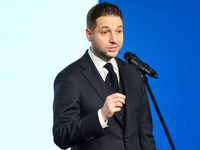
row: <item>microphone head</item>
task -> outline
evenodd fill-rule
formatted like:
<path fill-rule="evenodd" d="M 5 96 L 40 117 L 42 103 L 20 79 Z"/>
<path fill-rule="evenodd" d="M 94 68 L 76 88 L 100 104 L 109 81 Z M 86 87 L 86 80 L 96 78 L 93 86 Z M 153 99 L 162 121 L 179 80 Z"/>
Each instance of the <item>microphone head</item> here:
<path fill-rule="evenodd" d="M 142 62 L 136 55 L 130 52 L 126 52 L 124 55 L 125 60 L 130 64 L 134 66 L 142 72 L 147 74 L 152 77 L 158 78 L 158 76 L 156 72 L 152 69 L 150 67 L 147 63 Z"/>
<path fill-rule="evenodd" d="M 124 55 L 125 60 L 129 63 L 131 64 L 131 59 L 136 55 L 130 52 L 126 52 Z"/>

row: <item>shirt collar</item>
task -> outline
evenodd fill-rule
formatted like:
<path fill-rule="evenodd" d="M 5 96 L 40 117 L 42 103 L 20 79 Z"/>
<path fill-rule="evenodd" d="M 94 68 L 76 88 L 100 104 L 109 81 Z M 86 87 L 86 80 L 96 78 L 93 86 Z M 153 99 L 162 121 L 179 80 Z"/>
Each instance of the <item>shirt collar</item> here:
<path fill-rule="evenodd" d="M 94 63 L 97 69 L 98 70 L 102 69 L 107 62 L 101 59 L 92 53 L 90 49 L 89 48 L 88 53 L 90 57 Z M 114 70 L 118 70 L 118 68 L 117 63 L 115 58 L 112 58 L 109 63 L 111 63 L 114 69 Z"/>

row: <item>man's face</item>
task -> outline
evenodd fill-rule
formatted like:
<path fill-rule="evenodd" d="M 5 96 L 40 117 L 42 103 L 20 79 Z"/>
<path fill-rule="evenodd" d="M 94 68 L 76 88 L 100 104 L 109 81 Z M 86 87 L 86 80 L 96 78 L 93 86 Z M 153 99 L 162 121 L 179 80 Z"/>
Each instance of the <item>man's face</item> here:
<path fill-rule="evenodd" d="M 86 31 L 87 37 L 88 39 L 91 43 L 91 51 L 98 57 L 102 59 L 107 62 L 109 62 L 111 58 L 113 58 L 117 57 L 118 54 L 122 47 L 123 43 L 123 23 L 120 17 L 111 15 L 113 16 L 102 16 L 98 18 L 97 19 L 96 21 L 97 25 L 93 32 L 91 30 L 87 28 Z"/>

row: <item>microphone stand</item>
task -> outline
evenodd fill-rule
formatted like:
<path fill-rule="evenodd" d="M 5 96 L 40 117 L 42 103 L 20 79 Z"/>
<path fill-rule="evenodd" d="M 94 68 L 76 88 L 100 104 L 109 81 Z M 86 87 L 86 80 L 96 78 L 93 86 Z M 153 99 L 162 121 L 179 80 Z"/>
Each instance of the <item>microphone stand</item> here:
<path fill-rule="evenodd" d="M 150 87 L 148 83 L 148 80 L 145 74 L 144 73 L 142 77 L 144 84 L 145 82 L 148 91 L 153 103 L 158 115 L 162 125 L 164 129 L 166 135 L 171 146 L 172 150 L 176 150 L 172 140 L 170 136 L 169 132 L 167 128 L 163 118 L 157 104 L 153 94 Z"/>

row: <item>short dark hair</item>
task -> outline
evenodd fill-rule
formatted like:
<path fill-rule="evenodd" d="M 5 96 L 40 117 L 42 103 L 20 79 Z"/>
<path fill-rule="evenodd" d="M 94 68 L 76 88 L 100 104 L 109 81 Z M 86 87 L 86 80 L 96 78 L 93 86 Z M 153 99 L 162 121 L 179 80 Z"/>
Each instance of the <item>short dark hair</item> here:
<path fill-rule="evenodd" d="M 104 3 L 100 3 L 96 5 L 90 9 L 87 15 L 87 28 L 91 29 L 89 30 L 93 30 L 95 29 L 97 25 L 96 23 L 96 19 L 102 16 L 107 16 L 111 15 L 118 16 L 122 19 L 123 22 L 123 18 L 122 13 L 119 7 L 113 4 L 106 2 L 102 2 Z"/>

